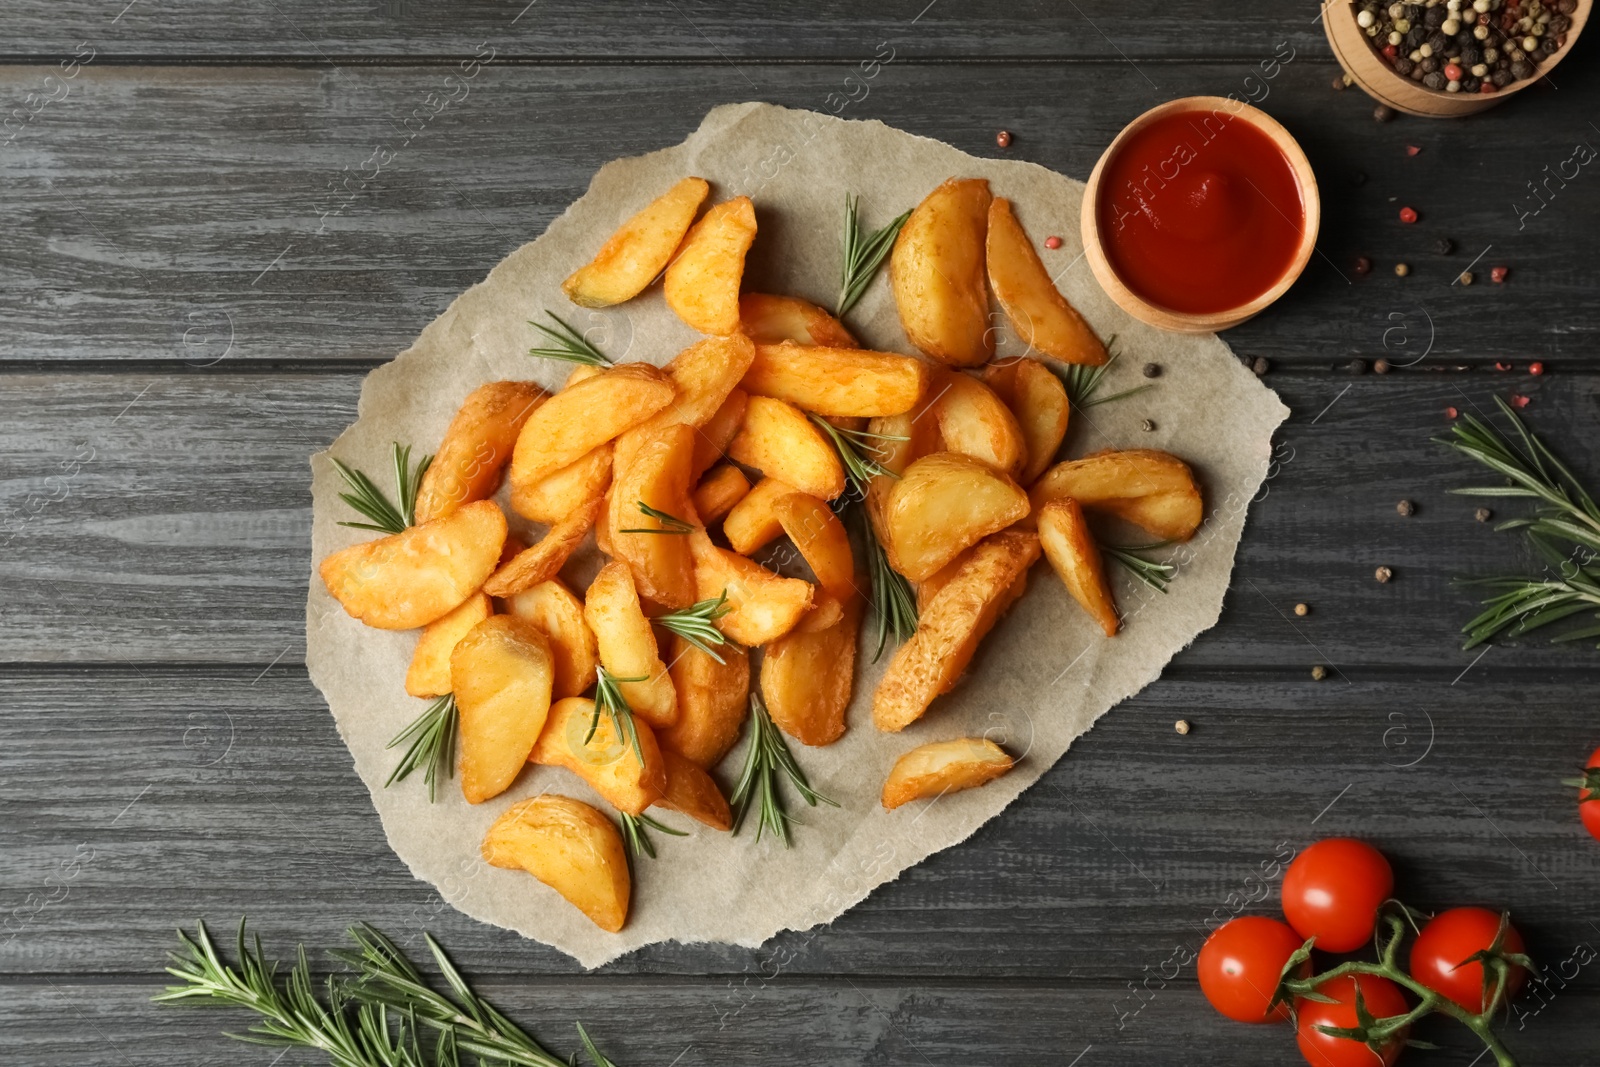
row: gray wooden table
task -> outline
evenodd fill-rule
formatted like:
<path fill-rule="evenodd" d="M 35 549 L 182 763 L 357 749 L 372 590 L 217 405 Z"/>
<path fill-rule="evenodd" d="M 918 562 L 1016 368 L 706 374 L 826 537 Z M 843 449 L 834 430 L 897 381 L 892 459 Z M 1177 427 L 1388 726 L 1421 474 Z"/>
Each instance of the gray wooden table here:
<path fill-rule="evenodd" d="M 1456 631 L 1473 604 L 1450 580 L 1529 566 L 1517 539 L 1472 520 L 1472 502 L 1446 494 L 1479 474 L 1436 444 L 1449 407 L 1482 411 L 1510 392 L 1579 469 L 1600 480 L 1600 178 L 1590 168 L 1533 202 L 1528 189 L 1600 133 L 1592 40 L 1544 87 L 1466 123 L 1374 122 L 1365 97 L 1329 88 L 1335 69 L 1310 2 L 1171 0 L 1165 4 L 839 0 L 781 13 L 768 3 L 340 0 L 7 0 L 0 16 L 0 423 L 0 672 L 10 693 L 0 724 L 0 1059 L 17 1064 L 271 1064 L 279 1052 L 228 1043 L 239 1015 L 150 1005 L 174 928 L 204 918 L 223 933 L 245 913 L 275 951 L 337 944 L 347 923 L 367 918 L 405 941 L 432 930 L 494 999 L 564 1052 L 581 1017 L 620 1064 L 1243 1064 L 1298 1063 L 1286 1031 L 1227 1024 L 1208 1010 L 1184 961 L 1220 917 L 1272 909 L 1253 872 L 1322 835 L 1360 834 L 1387 850 L 1413 903 L 1509 906 L 1553 976 L 1508 1025 L 1525 1064 L 1600 1064 L 1600 963 L 1571 970 L 1600 943 L 1600 847 L 1581 833 L 1565 777 L 1598 741 L 1594 649 L 1528 640 L 1463 654 Z M 1240 355 L 1271 360 L 1268 381 L 1292 407 L 1269 488 L 1252 510 L 1223 618 L 1147 690 L 1109 715 L 1001 819 L 879 891 L 828 928 L 784 935 L 762 948 L 656 946 L 587 975 L 560 954 L 459 916 L 394 858 L 302 660 L 309 511 L 307 458 L 352 419 L 360 381 L 510 250 L 541 232 L 605 161 L 678 142 L 713 104 L 753 98 L 879 120 L 986 155 L 1009 128 L 1013 155 L 1081 177 L 1128 118 L 1179 94 L 1251 95 L 1301 139 L 1317 168 L 1326 210 L 1319 256 L 1279 307 L 1226 337 Z M 1480 1063 L 1465 1032 L 1437 1027 L 1413 1063 Z M 1347 366 L 1385 356 L 1405 368 L 1380 377 Z M 483 64 L 463 97 L 451 76 L 472 56 Z M 857 64 L 892 49 L 893 60 L 863 81 Z M 1472 261 L 1481 284 L 1449 284 Z"/>

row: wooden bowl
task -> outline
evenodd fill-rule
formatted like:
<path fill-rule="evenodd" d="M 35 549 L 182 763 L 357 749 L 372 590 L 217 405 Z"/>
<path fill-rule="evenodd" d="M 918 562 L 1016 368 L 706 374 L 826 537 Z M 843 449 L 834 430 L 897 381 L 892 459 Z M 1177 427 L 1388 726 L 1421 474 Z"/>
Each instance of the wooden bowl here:
<path fill-rule="evenodd" d="M 1139 320 L 1162 329 L 1183 333 L 1208 333 L 1233 327 L 1255 316 L 1282 295 L 1301 274 L 1315 248 L 1320 222 L 1320 199 L 1315 175 L 1303 150 L 1283 126 L 1262 111 L 1239 101 L 1213 95 L 1180 98 L 1153 108 L 1130 122 L 1103 152 L 1089 178 L 1081 208 L 1081 228 L 1086 258 L 1099 284 L 1122 309 Z M 1177 112 L 1226 110 L 1266 135 L 1286 158 L 1295 176 L 1304 209 L 1304 225 L 1300 243 L 1288 269 L 1272 287 L 1251 302 L 1219 312 L 1203 313 L 1180 312 L 1148 301 L 1125 285 L 1111 264 L 1100 239 L 1098 212 L 1101 179 L 1108 163 L 1129 137 L 1159 119 Z"/>
<path fill-rule="evenodd" d="M 1371 46 L 1367 37 L 1356 21 L 1353 0 L 1328 0 L 1323 4 L 1322 17 L 1325 32 L 1337 60 L 1358 86 L 1372 98 L 1399 111 L 1419 117 L 1442 118 L 1461 117 L 1486 110 L 1537 81 L 1555 68 L 1574 46 L 1593 7 L 1593 0 L 1579 0 L 1564 45 L 1540 64 L 1534 77 L 1515 82 L 1492 94 L 1447 93 L 1429 89 L 1396 72 Z"/>

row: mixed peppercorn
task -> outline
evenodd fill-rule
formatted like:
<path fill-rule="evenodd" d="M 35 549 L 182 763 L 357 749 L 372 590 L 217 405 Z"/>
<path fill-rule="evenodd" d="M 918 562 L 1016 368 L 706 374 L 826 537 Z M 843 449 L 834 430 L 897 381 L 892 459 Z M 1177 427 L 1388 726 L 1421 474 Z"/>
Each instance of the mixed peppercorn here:
<path fill-rule="evenodd" d="M 1539 64 L 1563 46 L 1578 0 L 1424 0 L 1386 5 L 1368 0 L 1359 5 L 1355 17 L 1373 46 L 1398 73 L 1432 90 L 1456 93 L 1492 93 L 1535 75 Z"/>

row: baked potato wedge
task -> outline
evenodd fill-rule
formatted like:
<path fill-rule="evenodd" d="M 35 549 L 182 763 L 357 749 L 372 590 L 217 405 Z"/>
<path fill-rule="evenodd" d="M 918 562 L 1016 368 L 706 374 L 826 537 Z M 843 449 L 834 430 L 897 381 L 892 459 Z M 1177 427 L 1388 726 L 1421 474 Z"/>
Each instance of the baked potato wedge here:
<path fill-rule="evenodd" d="M 697 478 L 714 465 L 722 460 L 728 447 L 742 426 L 748 397 L 742 389 L 735 388 L 707 422 L 700 427 L 697 435 L 691 468 L 693 475 Z"/>
<path fill-rule="evenodd" d="M 640 532 L 666 530 L 663 522 L 645 511 L 645 507 L 690 522 L 690 473 L 695 429 L 682 423 L 651 428 L 643 427 L 626 432 L 615 444 L 615 469 L 608 537 L 611 555 L 629 565 L 640 598 L 670 610 L 690 606 L 695 600 L 694 566 L 687 540 L 682 533 Z"/>
<path fill-rule="evenodd" d="M 613 442 L 608 442 L 592 449 L 577 460 L 533 484 L 513 484 L 509 496 L 512 509 L 529 520 L 548 525 L 554 525 L 591 501 L 603 496 L 611 483 L 613 468 Z"/>
<path fill-rule="evenodd" d="M 751 198 L 742 196 L 711 207 L 690 230 L 666 271 L 664 282 L 665 301 L 685 324 L 703 333 L 722 336 L 738 333 L 740 325 L 739 293 L 747 253 L 756 235 L 757 221 Z"/>
<path fill-rule="evenodd" d="M 761 693 L 774 723 L 786 733 L 811 747 L 832 744 L 846 731 L 846 712 L 852 695 L 858 633 L 862 610 L 859 597 L 842 603 L 842 615 L 826 628 L 811 630 L 805 620 L 791 632 L 767 644 L 760 671 Z M 827 609 L 821 604 L 812 613 Z"/>
<path fill-rule="evenodd" d="M 406 692 L 412 696 L 425 698 L 438 697 L 451 692 L 450 658 L 456 644 L 479 623 L 494 613 L 490 599 L 480 592 L 470 596 L 456 608 L 424 628 L 412 656 L 405 680 Z"/>
<path fill-rule="evenodd" d="M 806 494 L 792 493 L 779 498 L 772 508 L 782 529 L 802 555 L 824 592 L 843 602 L 857 597 L 856 570 L 848 533 L 840 520 L 826 503 Z"/>
<path fill-rule="evenodd" d="M 510 786 L 540 736 L 550 708 L 553 680 L 553 659 L 547 637 L 530 623 L 507 614 L 484 619 L 456 644 L 451 655 L 451 678 L 459 714 L 459 765 L 463 794 L 469 803 L 477 804 L 496 796 Z"/>
<path fill-rule="evenodd" d="M 817 305 L 795 297 L 757 293 L 744 293 L 739 300 L 742 331 L 758 344 L 777 344 L 788 340 L 798 344 L 852 349 L 858 347 L 856 340 L 838 319 Z"/>
<path fill-rule="evenodd" d="M 665 793 L 657 803 L 661 807 L 687 815 L 716 830 L 729 831 L 732 825 L 731 809 L 715 780 L 699 764 L 667 748 L 660 753 L 665 767 Z"/>
<path fill-rule="evenodd" d="M 647 364 L 633 363 L 610 367 L 562 389 L 535 410 L 524 424 L 513 452 L 510 474 L 513 492 L 536 484 L 583 458 L 586 454 L 647 419 L 674 401 L 676 385 L 661 371 Z"/>
<path fill-rule="evenodd" d="M 629 219 L 610 236 L 590 262 L 563 281 L 562 289 L 575 304 L 590 308 L 608 307 L 630 299 L 646 289 L 669 263 L 693 223 L 700 206 L 709 192 L 709 183 L 698 177 L 685 177 Z"/>
<path fill-rule="evenodd" d="M 1120 628 L 1120 620 L 1106 576 L 1101 552 L 1093 537 L 1079 503 L 1069 497 L 1055 500 L 1043 506 L 1037 514 L 1037 526 L 1043 553 L 1072 596 L 1101 627 L 1107 637 L 1114 637 Z"/>
<path fill-rule="evenodd" d="M 1026 448 L 1027 459 L 1017 479 L 1021 485 L 1031 485 L 1050 466 L 1064 439 L 1069 423 L 1071 405 L 1064 385 L 1058 377 L 1037 360 L 1018 359 L 989 365 L 984 380 L 1015 416 Z"/>
<path fill-rule="evenodd" d="M 1136 525 L 1161 540 L 1188 541 L 1205 517 L 1202 497 L 1189 466 L 1175 456 L 1158 450 L 1108 451 L 1053 466 L 1029 489 L 1035 512 L 1053 500 L 1070 497 L 1085 508 L 1108 513 Z"/>
<path fill-rule="evenodd" d="M 670 674 L 676 689 L 678 704 L 678 722 L 658 731 L 658 739 L 663 746 L 708 769 L 718 764 L 737 741 L 746 718 L 750 678 L 749 653 L 738 645 L 723 645 L 718 650 L 721 663 L 680 636 L 674 635 L 671 652 Z"/>
<path fill-rule="evenodd" d="M 748 647 L 765 644 L 792 630 L 812 603 L 813 586 L 805 581 L 783 577 L 736 553 L 715 546 L 702 530 L 689 535 L 695 560 L 699 599 L 715 599 L 726 593 L 730 611 L 713 623 L 729 638 Z"/>
<path fill-rule="evenodd" d="M 723 522 L 723 532 L 734 551 L 749 557 L 782 535 L 783 531 L 776 509 L 778 501 L 796 492 L 793 486 L 771 477 L 763 477 L 729 512 Z"/>
<path fill-rule="evenodd" d="M 329 592 L 351 616 L 374 628 L 398 630 L 422 627 L 446 615 L 479 589 L 495 568 L 508 532 L 505 517 L 493 500 L 469 503 L 442 517 L 390 535 L 335 551 L 322 560 L 318 571 Z"/>
<path fill-rule="evenodd" d="M 751 484 L 741 469 L 731 464 L 722 464 L 712 469 L 703 476 L 694 491 L 691 498 L 694 510 L 704 525 L 711 525 L 723 519 L 751 490 Z"/>
<path fill-rule="evenodd" d="M 620 832 L 610 818 L 589 805 L 564 796 L 545 794 L 515 804 L 498 818 L 486 834 L 480 849 L 483 860 L 495 867 L 524 870 L 565 898 L 599 927 L 615 934 L 625 925 L 631 893 L 631 880 L 627 854 Z"/>
<path fill-rule="evenodd" d="M 989 206 L 986 245 L 986 266 L 990 287 L 1019 340 L 1046 357 L 1072 364 L 1100 366 L 1109 358 L 1104 345 L 1080 315 L 1058 291 L 1007 199 L 995 198 Z"/>
<path fill-rule="evenodd" d="M 929 365 L 911 356 L 853 348 L 815 347 L 789 342 L 756 344 L 754 358 L 741 384 L 749 394 L 778 398 L 807 411 L 825 416 L 844 417 L 890 416 L 913 410 L 922 397 L 929 381 Z"/>
<path fill-rule="evenodd" d="M 507 613 L 531 623 L 549 639 L 554 671 L 552 692 L 555 699 L 577 696 L 588 690 L 596 681 L 599 660 L 596 639 L 585 620 L 583 603 L 559 578 L 553 578 L 505 598 L 504 605 Z"/>
<path fill-rule="evenodd" d="M 654 632 L 644 613 L 629 568 L 625 563 L 614 561 L 603 567 L 590 585 L 585 598 L 584 617 L 596 639 L 600 662 L 618 682 L 618 688 L 636 715 L 653 726 L 669 727 L 677 720 L 677 701 L 675 689 L 660 656 Z M 621 681 L 629 678 L 643 678 L 638 681 Z"/>
<path fill-rule="evenodd" d="M 939 398 L 934 405 L 934 413 L 945 449 L 979 459 L 1015 479 L 1028 463 L 1027 446 L 1016 418 L 997 394 L 977 379 L 960 372 L 945 372 Z"/>
<path fill-rule="evenodd" d="M 657 741 L 649 725 L 635 717 L 634 724 L 640 749 L 637 754 L 627 737 L 620 737 L 610 716 L 601 711 L 597 721 L 595 702 L 580 696 L 557 701 L 551 708 L 544 728 L 528 759 L 534 764 L 562 767 L 578 775 L 619 811 L 638 816 L 662 798 L 666 788 L 666 769 Z"/>
<path fill-rule="evenodd" d="M 937 797 L 947 793 L 981 786 L 1008 772 L 1014 765 L 1014 760 L 998 745 L 986 739 L 970 737 L 922 745 L 904 754 L 896 762 L 885 782 L 881 797 L 883 808 L 892 810 L 914 799 Z"/>
<path fill-rule="evenodd" d="M 755 357 L 755 345 L 743 335 L 705 338 L 681 352 L 662 369 L 676 388 L 676 396 L 670 404 L 637 428 L 648 430 L 679 423 L 698 428 L 708 423 L 721 408 L 746 374 Z"/>
<path fill-rule="evenodd" d="M 521 429 L 532 412 L 547 396 L 545 391 L 532 382 L 498 381 L 485 384 L 469 394 L 447 428 L 446 433 L 422 479 L 415 498 L 414 513 L 418 523 L 446 515 L 461 505 L 494 496 Z"/>
<path fill-rule="evenodd" d="M 602 507 L 602 500 L 596 499 L 588 502 L 551 527 L 539 542 L 519 553 L 508 562 L 500 566 L 483 584 L 483 591 L 492 596 L 507 597 L 555 577 L 577 549 L 594 525 Z"/>
<path fill-rule="evenodd" d="M 991 194 L 986 180 L 951 178 L 930 193 L 912 213 L 898 235 L 890 259 L 890 281 L 901 323 L 910 342 L 930 357 L 951 366 L 978 366 L 994 354 L 984 267 L 986 231 Z"/>
<path fill-rule="evenodd" d="M 796 407 L 784 401 L 764 396 L 750 396 L 741 429 L 728 448 L 728 455 L 733 459 L 823 500 L 832 500 L 843 492 L 846 483 L 845 474 L 837 452 L 829 438 Z"/>
<path fill-rule="evenodd" d="M 1029 496 L 1007 476 L 980 460 L 954 452 L 940 452 L 914 461 L 890 490 L 883 509 L 884 546 L 892 567 L 911 581 L 926 580 L 971 545 L 1029 515 Z"/>
<path fill-rule="evenodd" d="M 875 725 L 884 732 L 898 732 L 924 715 L 936 697 L 952 688 L 975 654 L 978 644 L 1014 600 L 1029 567 L 1038 559 L 1041 550 L 1037 534 L 1009 529 L 990 536 L 976 546 L 965 564 L 933 597 L 921 615 L 915 632 L 895 653 L 874 694 L 873 717 Z"/>

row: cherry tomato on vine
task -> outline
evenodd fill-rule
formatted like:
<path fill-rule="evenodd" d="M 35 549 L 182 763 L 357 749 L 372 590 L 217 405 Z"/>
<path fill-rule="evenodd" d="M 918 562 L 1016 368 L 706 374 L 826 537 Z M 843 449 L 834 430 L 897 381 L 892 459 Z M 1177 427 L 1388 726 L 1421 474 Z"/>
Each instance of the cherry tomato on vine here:
<path fill-rule="evenodd" d="M 1340 977 L 1319 986 L 1318 992 L 1335 999 L 1337 1003 L 1323 1003 L 1302 998 L 1296 1003 L 1297 1041 L 1301 1054 L 1312 1067 L 1387 1067 L 1393 1064 L 1404 1046 L 1407 1030 L 1400 1031 L 1383 1044 L 1376 1053 L 1361 1041 L 1326 1034 L 1317 1028 L 1324 1025 L 1345 1028 L 1358 1026 L 1354 995 L 1358 985 L 1366 1009 L 1376 1020 L 1403 1014 L 1410 1008 L 1399 987 L 1389 979 L 1380 976 L 1361 974 Z"/>
<path fill-rule="evenodd" d="M 1277 1022 L 1289 1018 L 1289 1003 L 1279 1003 L 1269 1015 L 1267 1010 L 1285 965 L 1303 941 L 1286 923 L 1262 916 L 1248 916 L 1232 919 L 1216 929 L 1203 945 L 1198 956 L 1197 971 L 1202 991 L 1212 1006 L 1224 1016 L 1237 1021 L 1252 1023 Z M 1309 962 L 1300 971 L 1301 977 L 1309 973 Z"/>
<path fill-rule="evenodd" d="M 1481 1013 L 1488 1003 L 1484 995 L 1484 966 L 1478 961 L 1465 962 L 1470 956 L 1491 946 L 1499 929 L 1500 914 L 1478 907 L 1459 907 L 1442 912 L 1426 924 L 1411 949 L 1409 972 L 1421 984 L 1454 1001 L 1470 1012 Z M 1515 928 L 1508 925 L 1500 947 L 1506 953 L 1524 953 L 1524 939 Z M 1524 967 L 1512 966 L 1508 981 L 1508 998 L 1519 991 L 1526 977 Z"/>
<path fill-rule="evenodd" d="M 1301 939 L 1316 937 L 1316 948 L 1335 953 L 1352 952 L 1372 940 L 1378 908 L 1393 893 L 1393 873 L 1387 860 L 1377 849 L 1363 841 L 1347 838 L 1328 838 L 1310 845 L 1291 862 L 1282 882 L 1282 901 L 1285 917 Z"/>
<path fill-rule="evenodd" d="M 1600 840 L 1600 747 L 1587 760 L 1584 776 L 1577 781 L 1581 783 L 1579 793 L 1579 811 L 1581 820 L 1590 835 Z"/>

